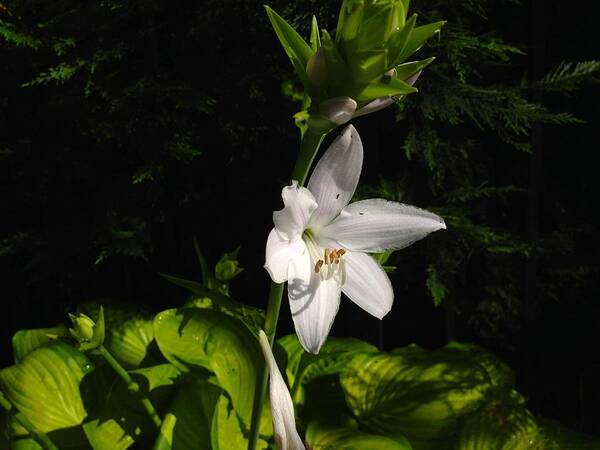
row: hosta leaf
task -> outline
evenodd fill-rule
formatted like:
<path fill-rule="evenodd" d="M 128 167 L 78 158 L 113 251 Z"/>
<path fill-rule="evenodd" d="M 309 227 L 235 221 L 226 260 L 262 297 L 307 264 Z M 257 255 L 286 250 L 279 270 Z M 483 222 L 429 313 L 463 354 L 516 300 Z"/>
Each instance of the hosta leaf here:
<path fill-rule="evenodd" d="M 248 446 L 248 441 L 242 428 L 240 421 L 231 405 L 230 401 L 225 395 L 221 395 L 217 403 L 213 418 L 211 436 L 212 450 L 235 450 L 246 449 Z M 257 450 L 263 450 L 267 448 L 269 444 L 259 437 L 256 447 Z"/>
<path fill-rule="evenodd" d="M 211 450 L 211 427 L 216 405 L 222 391 L 219 387 L 204 381 L 199 381 L 181 386 L 166 412 L 159 436 L 154 446 L 154 450 Z"/>
<path fill-rule="evenodd" d="M 504 387 L 514 387 L 515 383 L 515 375 L 513 370 L 502 360 L 483 348 L 474 344 L 457 342 L 450 342 L 440 351 L 451 353 L 456 353 L 464 355 L 465 360 L 470 360 L 478 363 L 485 369 L 489 376 L 492 384 Z"/>
<path fill-rule="evenodd" d="M 293 386 L 297 383 L 306 383 L 318 377 L 337 373 L 343 370 L 350 359 L 353 358 L 355 353 L 362 352 L 377 352 L 377 348 L 372 345 L 360 340 L 352 338 L 342 338 L 330 337 L 321 349 L 318 355 L 310 354 L 305 352 L 295 334 L 293 335 L 288 335 L 278 339 L 277 343 L 285 352 L 287 358 L 286 369 L 289 384 Z M 301 380 L 295 381 L 300 373 Z"/>
<path fill-rule="evenodd" d="M 95 370 L 90 381 L 97 395 L 101 397 L 98 405 L 86 419 L 82 427 L 87 439 L 94 450 L 108 450 L 129 448 L 134 442 L 142 448 L 147 448 L 148 440 L 150 436 L 154 439 L 156 435 L 156 429 L 142 406 L 139 397 L 129 391 L 125 383 L 114 373 L 110 367 L 102 366 Z M 160 411 L 164 403 L 163 397 L 151 394 L 151 400 L 156 408 Z"/>
<path fill-rule="evenodd" d="M 141 315 L 137 315 L 120 324 L 110 324 L 107 336 L 106 346 L 114 357 L 127 367 L 138 367 L 146 357 L 148 352 L 148 347 L 154 338 L 153 319 Z"/>
<path fill-rule="evenodd" d="M 12 339 L 12 345 L 15 361 L 15 362 L 19 362 L 31 351 L 44 346 L 55 341 L 61 337 L 68 337 L 69 335 L 67 329 L 64 325 L 59 325 L 55 327 L 41 329 L 21 330 L 16 332 Z"/>
<path fill-rule="evenodd" d="M 497 401 L 493 401 L 485 407 L 468 416 L 464 422 L 456 445 L 456 450 L 550 450 L 549 441 L 539 427 L 533 415 L 526 408 L 507 406 Z"/>
<path fill-rule="evenodd" d="M 111 418 L 107 420 L 101 420 L 97 419 L 87 422 L 83 425 L 83 429 L 91 445 L 94 450 L 125 450 L 135 443 L 134 438 L 125 431 L 117 421 Z"/>
<path fill-rule="evenodd" d="M 424 351 L 415 348 L 402 355 L 372 354 L 364 354 L 352 360 L 340 378 L 346 397 L 347 404 L 361 425 L 372 431 L 385 434 L 399 432 L 404 434 L 411 440 L 427 440 L 446 439 L 455 433 L 461 416 L 479 407 L 484 401 L 487 393 L 492 387 L 487 374 L 480 366 L 466 363 L 459 359 L 450 357 L 445 360 L 438 355 L 430 356 Z M 415 446 L 416 450 L 424 447 Z"/>
<path fill-rule="evenodd" d="M 42 432 L 47 432 L 80 424 L 87 415 L 81 391 L 81 381 L 92 369 L 92 365 L 85 355 L 67 344 L 61 342 L 57 342 L 30 352 L 19 364 L 0 370 L 0 387 L 6 396 L 15 406 L 22 413 Z"/>
<path fill-rule="evenodd" d="M 219 383 L 228 393 L 238 414 L 248 423 L 251 413 L 257 374 L 264 363 L 262 359 L 256 338 L 242 322 L 221 312 L 194 308 L 183 308 L 163 311 L 155 317 L 154 324 L 156 341 L 165 358 L 184 373 L 197 368 L 203 368 L 214 372 Z"/>
<path fill-rule="evenodd" d="M 181 377 L 181 371 L 171 364 L 166 363 L 158 365 L 134 370 L 129 372 L 135 377 L 137 375 L 143 377 L 147 386 L 147 390 L 150 391 L 160 387 L 176 384 Z"/>
<path fill-rule="evenodd" d="M 404 438 L 400 436 L 394 438 L 377 435 L 372 435 L 360 432 L 356 424 L 351 422 L 343 426 L 337 426 L 325 425 L 314 421 L 309 424 L 306 433 L 306 440 L 313 450 L 336 450 L 340 449 L 353 450 L 375 449 L 382 450 L 412 450 L 410 443 Z"/>

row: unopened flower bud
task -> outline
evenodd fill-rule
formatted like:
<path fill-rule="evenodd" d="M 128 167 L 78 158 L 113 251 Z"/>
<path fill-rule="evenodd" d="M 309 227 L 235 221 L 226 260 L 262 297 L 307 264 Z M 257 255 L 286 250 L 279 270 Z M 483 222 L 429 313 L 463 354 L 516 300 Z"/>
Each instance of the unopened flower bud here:
<path fill-rule="evenodd" d="M 84 314 L 74 315 L 69 313 L 69 316 L 73 324 L 73 328 L 70 329 L 71 334 L 80 342 L 88 342 L 92 340 L 94 333 L 95 322 L 91 318 Z"/>

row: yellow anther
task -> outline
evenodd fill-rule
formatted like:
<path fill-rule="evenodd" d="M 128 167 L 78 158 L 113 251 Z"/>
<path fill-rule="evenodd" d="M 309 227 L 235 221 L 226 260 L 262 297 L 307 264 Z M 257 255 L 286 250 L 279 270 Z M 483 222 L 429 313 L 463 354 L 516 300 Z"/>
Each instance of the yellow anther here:
<path fill-rule="evenodd" d="M 324 262 L 323 260 L 318 260 L 316 264 L 315 265 L 314 269 L 315 273 L 319 273 L 322 266 L 323 266 Z"/>

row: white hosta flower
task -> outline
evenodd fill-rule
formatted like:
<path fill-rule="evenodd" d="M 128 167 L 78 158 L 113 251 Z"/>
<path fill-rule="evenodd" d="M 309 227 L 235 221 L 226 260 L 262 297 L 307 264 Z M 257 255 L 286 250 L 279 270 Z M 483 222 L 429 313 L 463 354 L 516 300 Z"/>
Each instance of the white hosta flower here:
<path fill-rule="evenodd" d="M 264 356 L 270 372 L 269 391 L 273 424 L 275 442 L 279 450 L 305 450 L 305 446 L 297 432 L 295 420 L 293 403 L 290 394 L 276 363 L 266 334 L 261 329 L 259 332 L 259 339 Z"/>
<path fill-rule="evenodd" d="M 307 351 L 317 353 L 326 339 L 338 309 L 342 291 L 361 308 L 380 319 L 390 311 L 394 296 L 390 280 L 378 262 L 367 254 L 404 248 L 434 231 L 446 228 L 444 221 L 437 215 L 415 207 L 379 199 L 368 199 L 349 204 L 357 185 L 363 163 L 363 150 L 360 138 L 355 128 L 350 125 L 332 144 L 317 164 L 306 188 L 294 182 L 282 190 L 284 209 L 273 213 L 274 227 L 267 240 L 265 266 L 274 282 L 281 283 L 288 281 L 288 298 L 298 338 Z"/>

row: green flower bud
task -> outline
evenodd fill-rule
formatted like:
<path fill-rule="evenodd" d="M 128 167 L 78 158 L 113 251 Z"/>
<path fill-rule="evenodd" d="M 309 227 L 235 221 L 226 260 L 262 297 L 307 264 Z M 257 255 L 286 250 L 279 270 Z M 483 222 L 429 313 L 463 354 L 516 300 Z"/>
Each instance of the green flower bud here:
<path fill-rule="evenodd" d="M 103 308 L 100 307 L 97 320 L 96 322 L 86 315 L 82 313 L 77 315 L 69 314 L 73 327 L 68 330 L 74 338 L 78 341 L 80 349 L 85 351 L 94 349 L 103 344 L 105 336 L 105 325 Z"/>
<path fill-rule="evenodd" d="M 68 314 L 73 324 L 73 328 L 70 329 L 70 333 L 80 342 L 88 342 L 92 340 L 94 332 L 95 322 L 91 318 L 84 314 L 80 314 L 76 316 L 72 314 Z"/>
<path fill-rule="evenodd" d="M 239 246 L 237 249 L 232 252 L 226 253 L 223 255 L 216 265 L 215 270 L 215 277 L 218 281 L 222 282 L 226 282 L 230 281 L 242 272 L 243 270 L 239 265 L 237 258 L 239 250 Z"/>
<path fill-rule="evenodd" d="M 307 114 L 295 115 L 297 123 L 302 117 L 305 125 L 313 125 L 323 129 L 332 128 L 355 116 L 375 111 L 406 95 L 418 91 L 412 86 L 417 76 L 434 59 L 406 62 L 426 41 L 440 30 L 444 21 L 417 27 L 415 14 L 407 20 L 409 0 L 344 0 L 339 16 L 336 32 L 333 38 L 323 29 L 320 34 L 314 17 L 312 22 L 310 45 L 282 18 L 267 6 L 267 12 L 278 37 L 305 88 L 306 94 L 309 98 Z"/>

